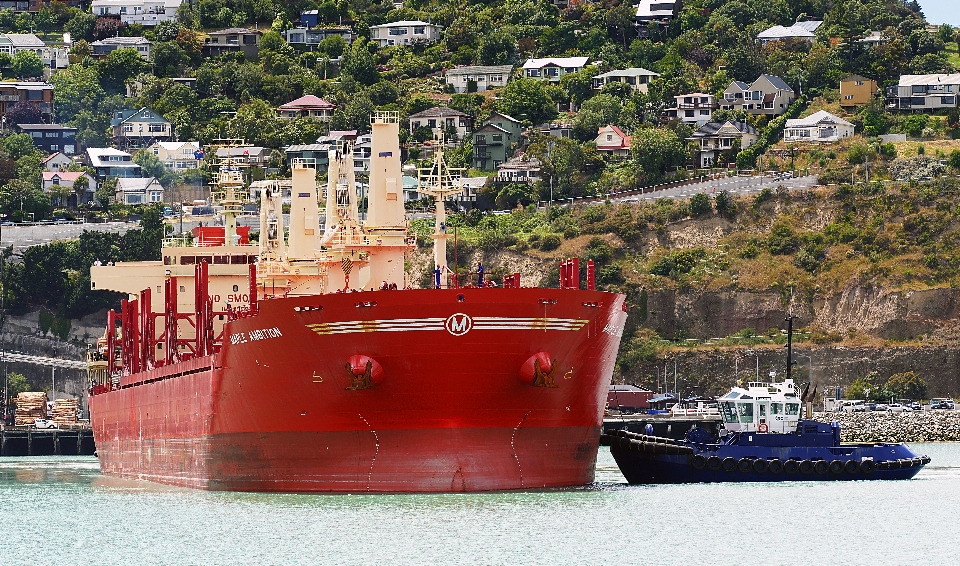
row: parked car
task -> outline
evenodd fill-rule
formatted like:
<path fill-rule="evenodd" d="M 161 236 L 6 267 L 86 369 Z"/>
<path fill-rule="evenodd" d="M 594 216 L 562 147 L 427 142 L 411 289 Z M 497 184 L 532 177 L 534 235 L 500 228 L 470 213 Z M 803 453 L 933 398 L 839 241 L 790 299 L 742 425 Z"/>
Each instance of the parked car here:
<path fill-rule="evenodd" d="M 954 403 L 952 399 L 942 398 L 934 398 L 930 400 L 930 409 L 954 409 Z"/>
<path fill-rule="evenodd" d="M 888 409 L 888 405 L 879 403 L 877 405 L 876 403 L 873 410 L 876 411 L 885 411 Z"/>
<path fill-rule="evenodd" d="M 887 406 L 887 411 L 892 412 L 912 412 L 911 408 L 900 403 L 892 403 Z"/>
<path fill-rule="evenodd" d="M 34 427 L 38 429 L 55 429 L 59 428 L 58 424 L 51 420 L 36 418 L 34 421 Z"/>
<path fill-rule="evenodd" d="M 918 411 L 922 410 L 922 406 L 919 402 L 915 401 L 911 403 L 910 402 L 909 406 L 912 410 L 917 411 Z"/>

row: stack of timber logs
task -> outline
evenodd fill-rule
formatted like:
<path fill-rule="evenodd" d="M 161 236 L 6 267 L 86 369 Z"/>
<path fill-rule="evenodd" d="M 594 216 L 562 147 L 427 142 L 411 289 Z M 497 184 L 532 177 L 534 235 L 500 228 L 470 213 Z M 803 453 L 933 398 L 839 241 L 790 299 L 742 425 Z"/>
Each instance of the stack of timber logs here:
<path fill-rule="evenodd" d="M 16 399 L 15 426 L 31 426 L 36 418 L 45 419 L 47 415 L 47 397 L 45 392 L 20 392 Z"/>
<path fill-rule="evenodd" d="M 77 421 L 77 413 L 78 403 L 76 399 L 58 399 L 54 401 L 52 408 L 52 420 L 59 425 L 64 425 L 75 424 Z"/>

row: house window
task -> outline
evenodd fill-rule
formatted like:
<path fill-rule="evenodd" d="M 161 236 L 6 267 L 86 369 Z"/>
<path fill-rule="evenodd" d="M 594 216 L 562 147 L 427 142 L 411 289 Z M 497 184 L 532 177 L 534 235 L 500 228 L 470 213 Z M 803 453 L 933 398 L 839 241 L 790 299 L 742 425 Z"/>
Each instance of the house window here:
<path fill-rule="evenodd" d="M 423 26 L 415 26 L 414 29 L 414 34 L 418 34 L 421 35 L 425 34 L 425 27 Z"/>
<path fill-rule="evenodd" d="M 495 141 L 502 141 L 502 134 L 493 134 L 492 136 L 492 140 Z"/>
<path fill-rule="evenodd" d="M 51 145 L 50 148 L 51 151 L 55 151 L 59 150 L 59 145 Z"/>
<path fill-rule="evenodd" d="M 150 194 L 150 202 L 160 202 L 162 199 L 162 193 L 159 191 L 151 191 Z"/>
<path fill-rule="evenodd" d="M 527 76 L 530 77 L 540 77 L 541 75 L 540 69 L 528 69 L 527 72 Z"/>
<path fill-rule="evenodd" d="M 708 110 L 700 110 L 700 115 L 703 116 L 708 116 L 710 115 L 710 111 Z"/>
<path fill-rule="evenodd" d="M 944 105 L 955 105 L 955 97 L 951 96 L 943 96 L 945 97 L 941 97 L 941 104 Z"/>
<path fill-rule="evenodd" d="M 165 132 L 166 130 L 166 124 L 150 124 L 149 127 L 149 132 Z"/>
<path fill-rule="evenodd" d="M 133 125 L 131 124 L 124 124 L 122 130 L 123 128 L 123 132 L 132 132 L 133 130 Z"/>
<path fill-rule="evenodd" d="M 607 134 L 606 137 L 606 141 L 612 141 L 613 139 L 613 138 L 612 134 Z"/>
<path fill-rule="evenodd" d="M 864 84 L 864 82 L 862 81 L 855 81 L 855 85 L 858 86 L 863 86 Z"/>
<path fill-rule="evenodd" d="M 389 31 L 389 35 L 397 36 L 402 35 L 406 35 L 407 33 L 407 28 L 390 28 Z"/>

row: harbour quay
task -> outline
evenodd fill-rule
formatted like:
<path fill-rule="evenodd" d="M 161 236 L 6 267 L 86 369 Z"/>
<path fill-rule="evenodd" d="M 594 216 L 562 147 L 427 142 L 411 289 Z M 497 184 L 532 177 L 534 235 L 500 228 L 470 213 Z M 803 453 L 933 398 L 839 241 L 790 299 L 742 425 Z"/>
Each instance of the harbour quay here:
<path fill-rule="evenodd" d="M 88 428 L 66 429 L 38 429 L 31 427 L 5 427 L 0 433 L 0 456 L 63 456 L 94 455 L 96 450 L 92 430 Z"/>
<path fill-rule="evenodd" d="M 849 413 L 841 412 L 832 412 L 816 413 L 813 418 L 822 422 L 838 421 L 840 425 L 842 442 L 960 442 L 960 410 L 923 410 L 908 412 L 870 411 Z"/>

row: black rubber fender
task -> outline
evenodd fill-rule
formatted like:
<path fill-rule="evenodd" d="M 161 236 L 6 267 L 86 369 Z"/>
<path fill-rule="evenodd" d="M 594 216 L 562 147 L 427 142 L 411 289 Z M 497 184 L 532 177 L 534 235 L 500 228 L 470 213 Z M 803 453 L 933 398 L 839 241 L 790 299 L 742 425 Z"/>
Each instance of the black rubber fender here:
<path fill-rule="evenodd" d="M 722 460 L 722 467 L 724 471 L 731 472 L 737 469 L 737 460 L 731 457 L 727 457 Z"/>
<path fill-rule="evenodd" d="M 753 463 L 753 459 L 744 457 L 746 458 L 741 458 L 738 462 L 737 467 L 740 472 L 746 473 L 752 470 Z"/>
<path fill-rule="evenodd" d="M 816 473 L 822 475 L 826 474 L 830 472 L 830 465 L 827 461 L 823 460 L 819 460 L 814 463 L 814 469 Z"/>
<path fill-rule="evenodd" d="M 800 470 L 800 463 L 795 459 L 789 459 L 783 463 L 783 470 L 786 474 L 790 475 L 798 473 Z"/>
<path fill-rule="evenodd" d="M 778 459 L 773 459 L 768 461 L 767 468 L 767 472 L 774 474 L 778 474 L 783 471 L 784 467 L 783 463 Z"/>
<path fill-rule="evenodd" d="M 860 463 L 856 460 L 849 460 L 845 463 L 844 468 L 846 472 L 852 475 L 856 474 L 860 472 Z"/>
<path fill-rule="evenodd" d="M 803 460 L 799 462 L 799 473 L 807 475 L 813 473 L 814 469 L 814 465 L 812 461 L 808 460 Z"/>
<path fill-rule="evenodd" d="M 722 462 L 720 458 L 714 455 L 707 458 L 706 465 L 707 468 L 712 471 L 719 471 L 722 466 Z"/>
<path fill-rule="evenodd" d="M 601 434 L 599 438 L 599 446 L 612 446 L 617 439 L 617 437 L 610 435 L 605 434 Z"/>
<path fill-rule="evenodd" d="M 697 470 L 702 470 L 706 465 L 706 459 L 703 455 L 699 454 L 695 454 L 691 456 L 690 461 L 692 467 Z"/>
<path fill-rule="evenodd" d="M 872 460 L 863 460 L 859 466 L 860 472 L 866 475 L 872 474 L 876 466 L 875 462 Z"/>
<path fill-rule="evenodd" d="M 753 471 L 757 473 L 763 473 L 767 471 L 769 465 L 767 459 L 759 458 L 753 461 L 752 467 Z"/>
<path fill-rule="evenodd" d="M 844 472 L 845 466 L 844 462 L 839 460 L 834 460 L 829 463 L 829 470 L 831 474 L 838 475 Z"/>
<path fill-rule="evenodd" d="M 922 458 L 917 457 L 912 459 L 912 466 L 915 467 L 924 466 Z"/>

